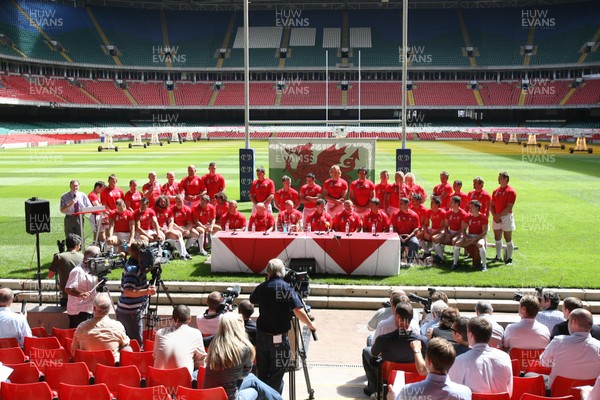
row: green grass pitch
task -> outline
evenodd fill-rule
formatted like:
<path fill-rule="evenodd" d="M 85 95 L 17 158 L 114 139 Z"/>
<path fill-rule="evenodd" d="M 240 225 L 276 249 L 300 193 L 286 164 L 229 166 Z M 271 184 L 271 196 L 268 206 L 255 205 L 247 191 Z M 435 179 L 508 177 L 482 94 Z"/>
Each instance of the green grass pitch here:
<path fill-rule="evenodd" d="M 412 168 L 419 182 L 430 194 L 441 170 L 449 171 L 451 180 L 462 179 L 464 192 L 471 190 L 473 177 L 480 175 L 485 179 L 485 188 L 490 192 L 497 187 L 498 171 L 508 171 L 511 177 L 510 184 L 517 190 L 518 196 L 514 210 L 517 228 L 513 238 L 517 246 L 512 267 L 488 262 L 488 272 L 470 270 L 466 262 L 456 271 L 437 266 L 402 269 L 398 276 L 386 278 L 323 276 L 313 277 L 316 283 L 355 283 L 393 285 L 528 287 L 536 286 L 586 288 L 599 288 L 600 256 L 600 157 L 596 146 L 594 154 L 570 154 L 566 151 L 538 148 L 523 148 L 519 145 L 482 142 L 407 142 L 413 153 Z M 33 278 L 37 268 L 35 256 L 35 237 L 25 233 L 24 201 L 33 196 L 51 200 L 52 232 L 40 235 L 42 267 L 44 276 L 53 254 L 57 251 L 56 240 L 63 238 L 63 219 L 58 206 L 60 195 L 68 190 L 68 181 L 74 178 L 80 179 L 82 191 L 89 192 L 96 180 L 105 180 L 112 172 L 119 176 L 119 186 L 126 191 L 130 179 L 137 179 L 140 184 L 146 183 L 149 170 L 156 171 L 162 184 L 167 171 L 174 170 L 178 179 L 185 177 L 187 164 L 195 164 L 199 174 L 204 174 L 210 161 L 216 161 L 220 172 L 228 181 L 227 195 L 233 199 L 239 198 L 238 176 L 238 149 L 244 146 L 243 141 L 204 141 L 195 143 L 174 144 L 130 149 L 122 142 L 120 152 L 96 152 L 97 144 L 89 144 L 9 150 L 0 150 L 0 278 Z M 173 261 L 165 266 L 163 278 L 167 280 L 228 281 L 259 281 L 263 277 L 249 276 L 227 276 L 210 273 L 210 266 L 204 264 L 205 258 L 196 256 L 192 262 Z M 376 177 L 381 169 L 395 170 L 394 155 L 399 142 L 379 141 L 377 145 Z M 256 165 L 268 165 L 268 142 L 254 141 L 250 143 L 256 152 Z M 240 210 L 248 212 L 249 204 L 242 204 Z M 111 278 L 118 279 L 120 271 L 113 271 Z M 489 249 L 488 258 L 495 256 L 495 249 Z M 450 249 L 446 247 L 446 259 L 450 260 Z M 494 240 L 490 232 L 487 240 Z"/>

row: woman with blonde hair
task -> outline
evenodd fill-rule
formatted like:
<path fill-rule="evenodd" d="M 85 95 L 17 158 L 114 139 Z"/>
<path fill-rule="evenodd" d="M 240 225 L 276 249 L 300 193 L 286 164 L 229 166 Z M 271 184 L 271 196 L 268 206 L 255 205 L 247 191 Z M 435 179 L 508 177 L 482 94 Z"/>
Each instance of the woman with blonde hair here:
<path fill-rule="evenodd" d="M 248 338 L 241 315 L 233 312 L 228 312 L 222 315 L 218 330 L 210 345 L 206 361 L 206 371 L 203 386 L 204 388 L 223 387 L 227 393 L 229 400 L 252 400 L 256 399 L 277 400 L 283 399 L 279 393 L 257 378 L 254 374 L 250 373 L 255 355 L 255 350 Z"/>

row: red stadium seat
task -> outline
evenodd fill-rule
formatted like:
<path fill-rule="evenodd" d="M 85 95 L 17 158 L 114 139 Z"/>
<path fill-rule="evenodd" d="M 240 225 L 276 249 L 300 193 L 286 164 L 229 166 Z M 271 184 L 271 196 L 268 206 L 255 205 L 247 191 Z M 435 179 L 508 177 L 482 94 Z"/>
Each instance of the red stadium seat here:
<path fill-rule="evenodd" d="M 40 338 L 49 337 L 48 333 L 45 327 L 41 326 L 37 327 L 32 327 L 31 330 L 33 336 Z"/>
<path fill-rule="evenodd" d="M 64 348 L 67 349 L 66 343 L 66 339 L 69 338 L 73 339 L 76 328 L 67 329 L 63 329 L 54 327 L 52 329 L 52 336 L 56 337 Z"/>
<path fill-rule="evenodd" d="M 32 383 L 42 381 L 44 380 L 44 375 L 37 367 L 34 363 L 22 363 L 18 364 L 5 364 L 5 366 L 13 369 L 12 373 L 10 374 L 9 379 L 12 383 Z"/>
<path fill-rule="evenodd" d="M 511 359 L 512 368 L 513 374 L 513 376 L 520 376 L 520 360 L 516 359 Z"/>
<path fill-rule="evenodd" d="M 118 391 L 119 395 L 118 400 L 172 400 L 172 396 L 168 392 L 166 387 L 161 385 L 152 387 L 141 388 L 131 387 L 124 385 L 119 385 Z"/>
<path fill-rule="evenodd" d="M 566 396 L 556 397 L 549 397 L 541 396 L 525 393 L 521 398 L 521 400 L 546 400 L 544 399 L 553 400 L 574 400 L 574 397 L 570 395 Z"/>
<path fill-rule="evenodd" d="M 23 346 L 25 354 L 29 356 L 32 348 L 43 349 L 56 349 L 61 348 L 60 343 L 57 338 L 53 337 L 25 337 L 24 340 L 24 346 Z"/>
<path fill-rule="evenodd" d="M 136 339 L 132 339 L 131 341 L 130 339 L 130 346 L 134 352 L 140 352 L 141 350 L 140 344 L 139 343 Z"/>
<path fill-rule="evenodd" d="M 89 370 L 86 364 L 82 362 L 75 362 L 73 363 L 64 363 L 60 365 L 46 369 L 45 380 L 50 386 L 52 390 L 58 391 L 60 383 L 65 383 L 73 385 L 84 385 L 93 383 L 93 375 Z"/>
<path fill-rule="evenodd" d="M 160 369 L 152 367 L 148 367 L 147 382 L 148 387 L 164 385 L 170 394 L 175 394 L 177 387 L 182 386 L 190 388 L 192 387 L 192 379 L 189 370 L 185 367 L 170 369 Z"/>
<path fill-rule="evenodd" d="M 408 384 L 422 381 L 426 379 L 426 375 L 421 375 L 415 372 L 402 371 L 404 372 L 405 382 L 405 384 Z M 393 385 L 395 381 L 397 374 L 401 370 L 392 370 L 388 378 L 388 385 Z"/>
<path fill-rule="evenodd" d="M 396 363 L 388 361 L 384 361 L 381 367 L 382 375 L 381 373 L 382 381 L 387 382 L 389 378 L 390 374 L 393 370 L 400 370 L 410 372 L 417 372 L 416 363 Z"/>
<path fill-rule="evenodd" d="M 198 371 L 196 379 L 196 387 L 201 388 L 202 388 L 203 382 L 205 377 L 206 369 L 206 368 L 201 366 L 201 367 L 198 368 Z"/>
<path fill-rule="evenodd" d="M 113 352 L 109 349 L 99 350 L 83 350 L 77 349 L 75 353 L 75 361 L 81 361 L 85 363 L 93 374 L 95 374 L 96 366 L 100 364 L 111 366 L 115 366 L 115 361 Z"/>
<path fill-rule="evenodd" d="M 144 339 L 143 344 L 143 350 L 146 352 L 153 352 L 154 346 L 154 340 Z"/>
<path fill-rule="evenodd" d="M 54 368 L 69 362 L 70 358 L 66 352 L 66 350 L 62 348 L 50 349 L 39 349 L 35 347 L 31 349 L 30 361 L 36 364 L 39 369 L 45 374 L 48 368 Z"/>
<path fill-rule="evenodd" d="M 59 400 L 114 400 L 108 388 L 105 384 L 83 385 L 72 385 L 64 383 L 60 383 L 59 388 Z"/>
<path fill-rule="evenodd" d="M 3 382 L 1 385 L 1 391 L 2 399 L 7 400 L 53 400 L 54 396 L 50 388 L 46 382 L 39 382 L 22 384 Z"/>
<path fill-rule="evenodd" d="M 7 348 L 16 347 L 20 347 L 20 345 L 16 338 L 0 338 L 0 348 Z"/>
<path fill-rule="evenodd" d="M 504 392 L 500 393 L 472 393 L 472 400 L 510 400 L 510 396 L 507 392 Z"/>
<path fill-rule="evenodd" d="M 136 366 L 133 365 L 116 367 L 99 364 L 96 368 L 95 379 L 95 383 L 103 383 L 107 385 L 110 391 L 118 397 L 118 389 L 120 385 L 124 385 L 134 387 L 140 387 L 141 379 L 140 373 Z"/>
<path fill-rule="evenodd" d="M 65 337 L 65 349 L 71 360 L 74 360 L 74 355 L 72 352 L 72 348 L 73 338 L 71 338 L 67 337 L 66 339 Z"/>
<path fill-rule="evenodd" d="M 226 391 L 223 387 L 219 387 L 204 389 L 192 389 L 181 386 L 178 386 L 176 393 L 176 399 L 196 400 L 227 400 L 228 398 Z"/>
<path fill-rule="evenodd" d="M 519 360 L 520 372 L 524 373 L 529 370 L 527 369 L 531 366 L 539 363 L 539 358 L 544 349 L 528 349 L 512 348 L 509 353 L 511 359 L 515 359 Z M 513 375 L 515 375 L 513 370 Z"/>
<path fill-rule="evenodd" d="M 552 384 L 551 391 L 552 397 L 556 397 L 565 396 L 571 395 L 571 389 L 572 387 L 589 385 L 593 386 L 595 384 L 596 378 L 590 379 L 572 379 L 561 376 L 556 376 Z"/>
<path fill-rule="evenodd" d="M 7 364 L 15 364 L 27 362 L 30 359 L 23 352 L 20 347 L 10 347 L 8 348 L 0 348 L 0 362 Z"/>
<path fill-rule="evenodd" d="M 153 366 L 154 362 L 153 352 L 140 352 L 124 351 L 126 350 L 120 352 L 120 366 L 134 365 L 137 367 L 140 373 L 143 378 L 147 376 L 148 367 Z"/>
<path fill-rule="evenodd" d="M 545 395 L 546 391 L 544 380 L 542 376 L 528 377 L 518 377 L 514 376 L 513 379 L 513 392 L 510 400 L 520 400 L 523 394 L 528 393 L 538 395 Z"/>

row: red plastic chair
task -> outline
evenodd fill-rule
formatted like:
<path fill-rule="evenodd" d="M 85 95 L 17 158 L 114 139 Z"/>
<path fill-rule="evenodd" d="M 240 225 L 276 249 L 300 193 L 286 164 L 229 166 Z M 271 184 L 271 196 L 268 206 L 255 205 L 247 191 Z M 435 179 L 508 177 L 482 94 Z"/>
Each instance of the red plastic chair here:
<path fill-rule="evenodd" d="M 32 335 L 36 337 L 41 338 L 49 337 L 49 336 L 45 327 L 41 326 L 37 327 L 32 327 L 31 329 Z"/>
<path fill-rule="evenodd" d="M 202 388 L 205 375 L 206 371 L 206 368 L 201 366 L 201 367 L 198 368 L 198 371 L 196 379 L 196 387 L 198 388 Z"/>
<path fill-rule="evenodd" d="M 422 381 L 426 379 L 426 375 L 421 375 L 415 372 L 402 371 L 404 372 L 405 382 L 407 384 L 414 383 Z M 399 370 L 392 370 L 388 378 L 388 385 L 393 385 L 395 381 L 397 373 L 401 371 Z"/>
<path fill-rule="evenodd" d="M 578 387 L 572 387 L 570 393 L 571 396 L 573 396 L 574 400 L 582 400 L 582 392 L 580 388 Z M 590 400 L 592 400 L 591 398 Z"/>
<path fill-rule="evenodd" d="M 118 390 L 120 385 L 124 385 L 134 387 L 140 387 L 141 381 L 141 375 L 137 367 L 133 365 L 116 367 L 99 364 L 96 368 L 95 379 L 95 383 L 102 383 L 106 384 L 111 392 L 118 397 Z"/>
<path fill-rule="evenodd" d="M 59 388 L 59 400 L 114 400 L 108 388 L 105 384 L 83 385 L 72 385 L 64 383 L 60 383 Z"/>
<path fill-rule="evenodd" d="M 130 346 L 134 352 L 140 352 L 141 350 L 141 348 L 139 343 L 136 339 L 132 339 L 131 341 L 130 339 Z"/>
<path fill-rule="evenodd" d="M 511 363 L 512 367 L 513 376 L 520 376 L 520 360 L 516 359 L 511 359 Z"/>
<path fill-rule="evenodd" d="M 383 383 L 388 382 L 390 374 L 393 370 L 400 370 L 408 372 L 417 372 L 416 363 L 397 363 L 389 361 L 383 361 L 381 368 L 382 372 L 381 376 Z"/>
<path fill-rule="evenodd" d="M 61 348 L 61 345 L 57 338 L 53 337 L 25 337 L 23 346 L 25 354 L 29 356 L 32 348 L 43 349 L 56 349 Z"/>
<path fill-rule="evenodd" d="M 546 399 L 551 400 L 574 400 L 574 397 L 570 395 L 566 396 L 558 397 L 547 397 L 541 396 L 525 393 L 521 398 L 521 400 L 542 400 Z"/>
<path fill-rule="evenodd" d="M 146 352 L 153 352 L 155 342 L 153 341 L 155 340 L 144 339 L 143 344 L 143 350 Z"/>
<path fill-rule="evenodd" d="M 507 392 L 504 392 L 500 393 L 472 393 L 472 400 L 510 400 L 510 396 Z"/>
<path fill-rule="evenodd" d="M 70 363 L 70 358 L 67 353 L 65 349 L 61 348 L 51 349 L 44 349 L 32 348 L 31 350 L 30 361 L 36 364 L 39 369 L 45 374 L 48 368 L 53 368 L 58 367 L 66 363 Z"/>
<path fill-rule="evenodd" d="M 589 385 L 594 386 L 596 378 L 590 379 L 572 379 L 561 376 L 556 376 L 552 384 L 551 391 L 552 397 L 556 397 L 565 396 L 571 395 L 571 388 L 578 386 L 582 386 Z"/>
<path fill-rule="evenodd" d="M 89 370 L 86 364 L 82 362 L 76 362 L 74 363 L 65 363 L 56 367 L 46 369 L 45 380 L 50 386 L 52 390 L 58 391 L 60 383 L 64 383 L 74 385 L 88 385 L 93 383 L 93 375 Z"/>
<path fill-rule="evenodd" d="M 5 348 L 20 347 L 20 345 L 16 338 L 0 338 L 0 348 Z"/>
<path fill-rule="evenodd" d="M 539 358 L 545 349 L 530 349 L 512 348 L 509 353 L 511 359 L 517 359 L 519 363 L 519 373 L 525 373 L 531 365 L 535 364 L 539 364 Z M 516 376 L 514 372 L 513 370 L 513 375 Z"/>
<path fill-rule="evenodd" d="M 57 338 L 62 346 L 66 349 L 66 341 L 67 337 L 72 339 L 76 330 L 76 328 L 64 329 L 53 327 L 51 332 L 51 336 L 53 336 Z"/>
<path fill-rule="evenodd" d="M 161 385 L 152 387 L 140 388 L 135 387 L 131 387 L 124 385 L 119 385 L 118 391 L 119 395 L 118 400 L 172 400 L 172 396 L 168 392 L 166 387 Z"/>
<path fill-rule="evenodd" d="M 185 367 L 170 369 L 160 369 L 152 367 L 148 367 L 147 382 L 148 387 L 164 385 L 169 393 L 173 396 L 176 392 L 178 386 L 192 388 L 192 379 L 189 370 Z"/>
<path fill-rule="evenodd" d="M 95 374 L 97 364 L 101 364 L 111 366 L 115 366 L 115 360 L 114 355 L 112 351 L 108 349 L 98 350 L 85 350 L 77 349 L 75 353 L 75 361 L 80 362 L 80 361 L 86 363 L 90 371 Z"/>
<path fill-rule="evenodd" d="M 134 365 L 137 367 L 142 377 L 145 378 L 147 374 L 148 367 L 153 366 L 154 362 L 153 353 L 151 352 L 135 352 L 122 350 L 120 354 L 120 366 Z"/>
<path fill-rule="evenodd" d="M 178 386 L 176 393 L 176 399 L 194 400 L 227 400 L 228 398 L 226 391 L 223 387 L 219 387 L 203 389 L 192 389 L 181 386 Z"/>
<path fill-rule="evenodd" d="M 46 382 L 39 382 L 23 384 L 3 382 L 1 385 L 1 395 L 4 400 L 53 400 L 54 396 L 49 386 Z"/>
<path fill-rule="evenodd" d="M 542 376 L 528 377 L 523 377 L 513 376 L 513 392 L 510 400 L 520 400 L 522 395 L 526 393 L 544 396 L 546 392 L 545 384 L 544 380 Z"/>
<path fill-rule="evenodd" d="M 65 338 L 65 349 L 71 360 L 74 360 L 75 355 L 72 352 L 72 348 L 73 338 L 67 338 L 69 337 Z"/>
<path fill-rule="evenodd" d="M 14 364 L 25 363 L 30 359 L 23 352 L 20 347 L 11 347 L 9 348 L 0 348 L 0 362 L 7 364 Z"/>
<path fill-rule="evenodd" d="M 10 374 L 9 379 L 12 383 L 30 383 L 39 382 L 44 380 L 44 375 L 37 367 L 34 363 L 22 363 L 18 364 L 5 364 L 5 366 L 13 369 L 13 372 Z"/>

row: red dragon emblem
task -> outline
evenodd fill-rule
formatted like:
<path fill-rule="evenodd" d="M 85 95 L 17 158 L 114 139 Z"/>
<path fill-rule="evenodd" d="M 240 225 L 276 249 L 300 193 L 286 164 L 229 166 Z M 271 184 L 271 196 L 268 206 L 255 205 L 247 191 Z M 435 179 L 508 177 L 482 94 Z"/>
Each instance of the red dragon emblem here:
<path fill-rule="evenodd" d="M 330 146 L 318 154 L 316 162 L 313 163 L 313 144 L 309 141 L 307 144 L 285 149 L 288 154 L 284 171 L 288 173 L 296 184 L 294 185 L 297 189 L 303 185 L 306 174 L 311 173 L 315 174 L 315 181 L 321 185 L 329 178 L 329 171 L 332 165 L 340 165 L 342 176 L 347 182 L 351 182 L 352 178 L 347 173 L 355 169 L 356 162 L 359 158 L 359 154 L 358 149 L 351 155 L 342 160 L 346 154 L 346 150 L 348 146 L 337 148 L 335 144 Z M 295 169 L 291 166 L 293 161 L 296 161 Z"/>

